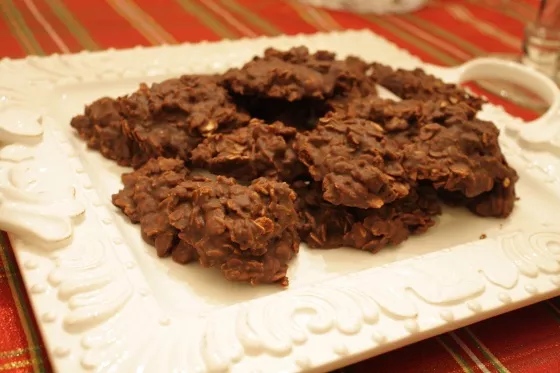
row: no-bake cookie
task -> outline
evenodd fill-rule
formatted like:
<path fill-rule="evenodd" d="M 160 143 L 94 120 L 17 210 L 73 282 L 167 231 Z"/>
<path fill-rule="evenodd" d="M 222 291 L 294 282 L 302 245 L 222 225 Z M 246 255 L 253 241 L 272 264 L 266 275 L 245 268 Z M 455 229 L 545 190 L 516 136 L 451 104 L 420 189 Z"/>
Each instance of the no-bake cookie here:
<path fill-rule="evenodd" d="M 200 263 L 205 267 L 215 267 L 221 270 L 226 279 L 233 281 L 241 281 L 253 284 L 278 282 L 285 286 L 289 283 L 286 275 L 289 261 L 299 250 L 299 237 L 297 233 L 297 214 L 294 207 L 296 195 L 287 184 L 260 178 L 247 187 L 236 183 L 235 179 L 219 176 L 214 180 L 198 176 L 190 178 L 176 187 L 166 202 L 169 213 L 169 223 L 179 231 L 179 238 L 187 244 L 195 248 L 198 254 Z"/>
<path fill-rule="evenodd" d="M 377 209 L 365 209 L 351 208 L 344 206 L 336 206 L 323 199 L 321 185 L 313 182 L 307 183 L 301 181 L 294 184 L 294 188 L 298 194 L 297 208 L 300 215 L 299 230 L 302 241 L 314 248 L 354 247 L 360 249 L 373 252 L 377 251 L 388 245 L 397 245 L 403 242 L 412 234 L 418 234 L 426 231 L 435 224 L 433 217 L 441 213 L 441 208 L 434 189 L 428 186 L 422 186 L 411 191 L 406 197 Z"/>
<path fill-rule="evenodd" d="M 154 84 L 150 87 L 144 84 L 134 93 L 119 100 L 121 113 L 124 118 L 123 128 L 126 135 L 135 140 L 146 153 L 167 157 L 175 157 L 185 160 L 189 159 L 191 151 L 206 137 L 217 132 L 225 132 L 246 125 L 250 118 L 243 110 L 235 105 L 226 90 L 216 84 L 215 76 L 186 75 L 176 79 L 171 79 Z"/>
<path fill-rule="evenodd" d="M 223 84 L 232 92 L 244 96 L 252 96 L 281 99 L 291 102 L 304 99 L 326 99 L 338 94 L 348 92 L 357 87 L 363 89 L 365 75 L 368 68 L 367 64 L 355 57 L 350 57 L 345 60 L 336 60 L 335 54 L 324 51 L 320 51 L 312 54 L 304 47 L 297 47 L 284 52 L 270 48 L 266 50 L 263 57 L 256 57 L 241 68 L 234 68 L 225 73 L 223 77 Z M 375 86 L 370 83 L 369 88 L 375 92 Z"/>
<path fill-rule="evenodd" d="M 462 102 L 479 111 L 485 102 L 481 97 L 474 96 L 458 85 L 446 83 L 433 75 L 427 73 L 423 70 L 418 68 L 412 70 L 398 69 L 394 69 L 389 66 L 377 63 L 371 65 L 372 70 L 371 77 L 380 85 L 392 92 L 397 96 L 402 99 L 435 100 L 444 100 L 449 103 L 454 104 Z"/>
<path fill-rule="evenodd" d="M 430 181 L 447 201 L 459 201 L 477 214 L 484 216 L 506 217 L 511 213 L 516 196 L 514 186 L 518 179 L 517 173 L 509 166 L 502 153 L 498 141 L 499 130 L 493 123 L 475 118 L 476 110 L 463 101 L 452 105 L 446 100 L 405 100 L 397 102 L 373 96 L 355 100 L 351 104 L 339 108 L 338 112 L 349 117 L 365 118 L 377 122 L 385 131 L 387 136 L 399 144 L 403 157 L 402 164 L 409 178 L 415 181 Z"/>
<path fill-rule="evenodd" d="M 294 205 L 296 195 L 287 184 L 262 178 L 254 180 L 249 187 L 238 184 L 234 179 L 219 176 L 215 179 L 190 174 L 181 161 L 176 159 L 154 158 L 139 169 L 123 176 L 124 188 L 113 196 L 113 202 L 134 223 L 139 223 L 142 235 L 146 242 L 155 246 L 159 257 L 170 256 L 182 265 L 197 259 L 203 267 L 215 267 L 221 270 L 227 280 L 246 282 L 253 284 L 278 282 L 286 286 L 288 282 L 286 275 L 289 260 L 299 251 L 299 236 L 297 232 L 297 215 Z"/>
<path fill-rule="evenodd" d="M 297 132 L 295 128 L 286 126 L 280 122 L 267 124 L 260 120 L 255 119 L 246 127 L 240 128 L 226 134 L 216 134 L 205 139 L 192 153 L 192 163 L 196 167 L 205 169 L 213 173 L 233 177 L 239 180 L 248 181 L 261 177 L 274 178 L 285 181 L 291 181 L 306 173 L 306 169 L 300 162 L 293 149 L 293 144 Z"/>
<path fill-rule="evenodd" d="M 103 97 L 86 106 L 84 114 L 75 116 L 71 121 L 70 125 L 76 130 L 81 139 L 85 141 L 88 147 L 98 151 L 107 158 L 115 161 L 122 166 L 127 166 L 138 167 L 145 163 L 150 157 L 150 154 L 141 149 L 136 142 L 126 136 L 123 130 L 123 118 L 119 110 L 119 106 L 117 101 L 108 97 Z"/>
<path fill-rule="evenodd" d="M 403 155 L 396 143 L 387 137 L 382 127 L 375 123 L 364 119 L 331 116 L 322 119 L 319 125 L 314 130 L 298 135 L 295 144 L 295 148 L 301 161 L 307 166 L 313 179 L 322 183 L 324 199 L 336 205 L 363 208 L 380 208 L 386 203 L 392 202 L 407 195 L 411 187 L 403 165 Z"/>

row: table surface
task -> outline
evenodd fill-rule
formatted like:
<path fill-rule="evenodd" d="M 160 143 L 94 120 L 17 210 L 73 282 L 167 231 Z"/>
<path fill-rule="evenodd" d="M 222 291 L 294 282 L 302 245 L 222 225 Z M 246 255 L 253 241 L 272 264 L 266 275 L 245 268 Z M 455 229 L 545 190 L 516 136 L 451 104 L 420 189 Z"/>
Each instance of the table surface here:
<path fill-rule="evenodd" d="M 491 53 L 519 53 L 524 24 L 534 18 L 539 0 L 433 0 L 423 9 L 412 14 L 386 16 L 360 15 L 314 8 L 289 0 L 126 0 L 0 0 L 0 57 L 20 58 L 29 55 L 46 55 L 54 53 L 72 53 L 85 49 L 126 48 L 138 45 L 151 45 L 285 34 L 307 33 L 348 29 L 368 28 L 418 56 L 425 61 L 442 65 L 456 65 L 466 60 Z M 560 372 L 560 297 L 469 326 L 342 369 L 348 372 Z M 6 235 L 2 233 L 0 240 L 0 372 L 48 372 L 52 370 L 26 294 L 24 286 Z M 536 113 L 490 95 L 491 101 L 503 105 L 511 114 L 530 119 Z"/>

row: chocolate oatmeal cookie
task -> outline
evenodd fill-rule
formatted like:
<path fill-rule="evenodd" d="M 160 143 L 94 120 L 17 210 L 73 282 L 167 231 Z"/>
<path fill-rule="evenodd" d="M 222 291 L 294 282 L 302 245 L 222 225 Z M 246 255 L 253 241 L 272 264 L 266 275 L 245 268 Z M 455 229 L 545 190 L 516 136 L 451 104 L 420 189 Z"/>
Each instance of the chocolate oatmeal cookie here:
<path fill-rule="evenodd" d="M 213 76 L 193 75 L 186 75 L 176 79 L 171 79 L 154 84 L 150 87 L 142 83 L 139 90 L 129 96 L 122 97 L 119 101 L 121 113 L 125 119 L 123 127 L 124 131 L 130 138 L 134 139 L 145 152 L 159 156 L 170 157 L 177 157 L 184 160 L 188 160 L 191 152 L 205 137 L 218 132 L 227 132 L 247 124 L 250 118 L 243 110 L 235 105 L 226 90 L 216 83 L 217 78 Z"/>
<path fill-rule="evenodd" d="M 223 76 L 223 84 L 232 92 L 239 95 L 263 98 L 275 98 L 292 102 L 304 99 L 317 99 L 321 100 L 331 98 L 337 94 L 343 95 L 354 90 L 371 90 L 371 93 L 375 92 L 375 84 L 365 84 L 365 78 L 368 67 L 366 63 L 355 57 L 349 57 L 345 60 L 336 60 L 335 54 L 321 50 L 311 55 L 306 47 L 298 47 L 285 51 L 270 49 L 266 50 L 263 57 L 256 57 L 239 69 L 231 69 Z"/>
<path fill-rule="evenodd" d="M 448 201 L 460 201 L 478 215 L 504 217 L 511 213 L 515 199 L 514 185 L 518 178 L 517 174 L 507 163 L 501 151 L 498 141 L 499 131 L 493 123 L 476 119 L 476 110 L 464 102 L 450 104 L 444 100 L 431 100 L 427 101 L 411 100 L 396 101 L 386 100 L 376 97 L 367 97 L 355 101 L 338 111 L 343 115 L 368 119 L 380 124 L 384 129 L 387 136 L 399 144 L 403 154 L 403 166 L 411 179 L 430 181 Z"/>
<path fill-rule="evenodd" d="M 424 101 L 413 99 L 397 101 L 381 98 L 377 96 L 366 96 L 368 97 L 357 98 L 349 102 L 344 105 L 340 105 L 335 109 L 335 113 L 350 117 L 354 117 L 361 118 L 373 121 L 381 125 L 390 137 L 394 138 L 398 134 L 397 138 L 403 137 L 412 138 L 418 135 L 421 125 L 434 122 L 446 125 L 450 125 L 474 119 L 477 112 L 471 107 L 464 103 L 450 104 L 445 100 L 432 100 Z"/>
<path fill-rule="evenodd" d="M 83 115 L 78 115 L 72 118 L 70 125 L 75 129 L 82 140 L 84 140 L 89 148 L 100 151 L 101 154 L 107 158 L 115 161 L 122 166 L 126 166 L 139 167 L 149 159 L 149 155 L 142 151 L 134 141 L 125 136 L 122 126 L 123 118 L 119 111 L 119 106 L 116 100 L 108 97 L 104 97 L 97 100 L 85 107 L 85 111 Z"/>
<path fill-rule="evenodd" d="M 112 197 L 113 204 L 121 209 L 131 222 L 140 224 L 141 233 L 144 240 L 155 247 L 159 257 L 165 257 L 171 255 L 176 262 L 185 263 L 196 260 L 198 256 L 195 249 L 183 241 L 179 241 L 178 231 L 169 224 L 166 206 L 162 202 L 168 197 L 171 190 L 185 180 L 189 173 L 181 160 L 161 158 L 155 158 L 149 160 L 146 164 L 134 172 L 123 174 L 122 179 L 124 188 Z"/>
<path fill-rule="evenodd" d="M 192 163 L 196 167 L 208 170 L 213 173 L 233 177 L 239 180 L 248 181 L 261 177 L 273 178 L 285 181 L 290 181 L 306 173 L 306 169 L 300 162 L 293 149 L 293 143 L 297 132 L 295 128 L 286 126 L 280 122 L 276 122 L 269 125 L 260 120 L 253 119 L 247 127 L 237 129 L 227 134 L 216 134 L 205 139 L 192 153 Z"/>
<path fill-rule="evenodd" d="M 432 217 L 441 213 L 441 209 L 434 189 L 424 185 L 416 189 L 412 189 L 406 197 L 377 209 L 359 209 L 333 205 L 322 198 L 321 184 L 298 182 L 293 185 L 294 190 L 298 193 L 297 208 L 300 218 L 298 229 L 302 240 L 311 247 L 325 249 L 343 247 L 352 247 L 368 251 L 375 252 L 389 245 L 397 245 L 405 240 L 412 234 L 419 234 L 426 231 L 436 223 Z"/>
<path fill-rule="evenodd" d="M 302 65 L 320 73 L 325 76 L 330 76 L 334 78 L 335 89 L 335 93 L 341 93 L 355 88 L 356 84 L 360 85 L 363 81 L 363 78 L 370 75 L 371 66 L 363 60 L 355 56 L 349 56 L 344 59 L 338 59 L 335 53 L 324 50 L 320 50 L 311 54 L 306 46 L 298 46 L 290 49 L 286 51 L 282 51 L 272 48 L 265 50 L 263 59 L 268 61 L 273 60 L 279 60 L 296 65 Z M 374 90 L 370 93 L 375 93 L 375 87 L 369 87 Z"/>
<path fill-rule="evenodd" d="M 493 123 L 475 119 L 450 124 L 429 123 L 420 126 L 419 133 L 414 142 L 405 148 L 403 165 L 409 175 L 414 179 L 430 181 L 437 189 L 453 192 L 458 192 L 468 198 L 472 198 L 491 191 L 497 185 L 502 185 L 505 189 L 512 188 L 518 179 L 517 173 L 507 163 L 501 151 L 498 141 L 499 131 Z"/>
<path fill-rule="evenodd" d="M 377 63 L 372 63 L 372 78 L 380 85 L 389 90 L 402 99 L 435 100 L 444 100 L 451 104 L 464 103 L 478 111 L 486 101 L 481 98 L 471 95 L 463 88 L 455 84 L 449 84 L 419 68 L 413 70 L 395 69 L 385 65 Z"/>
<path fill-rule="evenodd" d="M 219 176 L 214 180 L 200 176 L 190 175 L 181 160 L 161 158 L 150 159 L 142 168 L 123 176 L 124 188 L 113 196 L 113 203 L 123 211 L 133 223 L 140 223 L 143 240 L 156 247 L 158 256 L 163 257 L 171 255 L 175 261 L 184 264 L 197 259 L 204 267 L 218 267 L 228 280 L 249 282 L 253 284 L 279 282 L 287 286 L 286 270 L 288 261 L 299 251 L 299 237 L 296 230 L 297 214 L 294 208 L 295 193 L 284 183 L 279 183 L 262 178 L 256 180 L 248 187 L 237 184 L 234 179 Z"/>
<path fill-rule="evenodd" d="M 385 204 L 392 202 L 407 195 L 410 189 L 408 178 L 402 165 L 403 155 L 395 142 L 385 136 L 383 128 L 375 123 L 364 119 L 348 118 L 332 115 L 322 119 L 319 126 L 315 129 L 306 133 L 298 134 L 295 144 L 296 151 L 300 159 L 308 168 L 311 175 L 315 181 L 322 182 L 324 199 L 336 205 L 363 208 L 379 208 Z"/>
<path fill-rule="evenodd" d="M 165 202 L 169 212 L 169 223 L 180 231 L 179 236 L 182 241 L 196 249 L 201 264 L 205 267 L 219 267 L 227 280 L 249 282 L 253 284 L 278 282 L 287 287 L 288 281 L 286 275 L 288 261 L 299 251 L 299 237 L 296 230 L 297 214 L 294 208 L 295 193 L 284 183 L 280 183 L 262 178 L 256 180 L 248 187 L 237 184 L 234 179 L 218 176 L 215 181 L 202 177 L 192 177 L 176 187 Z"/>
<path fill-rule="evenodd" d="M 291 102 L 305 98 L 322 99 L 332 94 L 334 87 L 334 79 L 324 76 L 320 73 L 310 68 L 303 65 L 296 65 L 277 59 L 266 60 L 262 59 L 255 59 L 248 63 L 241 69 L 234 69 L 227 72 L 224 77 L 224 83 L 234 93 L 245 96 L 252 96 L 274 98 L 281 98 Z"/>

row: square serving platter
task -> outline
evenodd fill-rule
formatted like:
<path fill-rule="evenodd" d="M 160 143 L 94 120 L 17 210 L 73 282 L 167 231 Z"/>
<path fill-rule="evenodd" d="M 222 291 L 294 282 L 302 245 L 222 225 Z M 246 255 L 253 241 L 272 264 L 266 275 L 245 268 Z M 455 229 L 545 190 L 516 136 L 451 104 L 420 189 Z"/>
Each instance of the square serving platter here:
<path fill-rule="evenodd" d="M 152 82 L 187 73 L 215 73 L 242 64 L 270 46 L 282 49 L 304 44 L 312 50 L 329 49 L 342 57 L 350 54 L 398 67 L 422 67 L 450 81 L 456 79 L 452 70 L 430 66 L 367 30 L 148 48 L 0 61 L 0 227 L 8 231 L 53 366 L 57 372 L 279 372 L 324 371 L 341 367 L 468 324 L 560 294 L 560 156 L 519 143 L 515 134 L 524 123 L 492 105 L 485 105 L 479 117 L 494 121 L 502 131 L 500 140 L 504 155 L 521 176 L 517 188 L 520 199 L 510 219 L 482 219 L 462 210 L 446 208 L 435 227 L 425 234 L 373 255 L 356 249 L 310 250 L 304 244 L 289 269 L 290 287 L 284 290 L 275 285 L 254 287 L 226 282 L 218 272 L 202 268 L 195 263 L 185 266 L 155 256 L 155 250 L 142 241 L 138 226 L 132 225 L 111 205 L 111 195 L 121 188 L 120 175 L 128 170 L 87 149 L 68 126 L 71 117 L 83 111 L 84 105 L 102 96 L 117 96 L 135 90 L 140 82 Z"/>

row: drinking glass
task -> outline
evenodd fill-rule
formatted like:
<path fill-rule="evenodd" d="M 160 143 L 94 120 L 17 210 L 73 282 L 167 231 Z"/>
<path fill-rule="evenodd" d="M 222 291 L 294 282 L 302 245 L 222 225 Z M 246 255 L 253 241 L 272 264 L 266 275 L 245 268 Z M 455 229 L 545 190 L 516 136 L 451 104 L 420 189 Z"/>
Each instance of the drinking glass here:
<path fill-rule="evenodd" d="M 526 25 L 520 54 L 497 54 L 492 57 L 516 61 L 542 72 L 556 83 L 560 83 L 560 0 L 541 0 L 535 19 Z M 502 82 L 495 82 L 486 81 L 478 83 L 483 88 L 519 104 L 540 111 L 545 110 L 548 105 L 536 96 L 516 86 Z M 517 0 L 504 0 L 502 5 L 506 7 L 508 2 Z"/>

